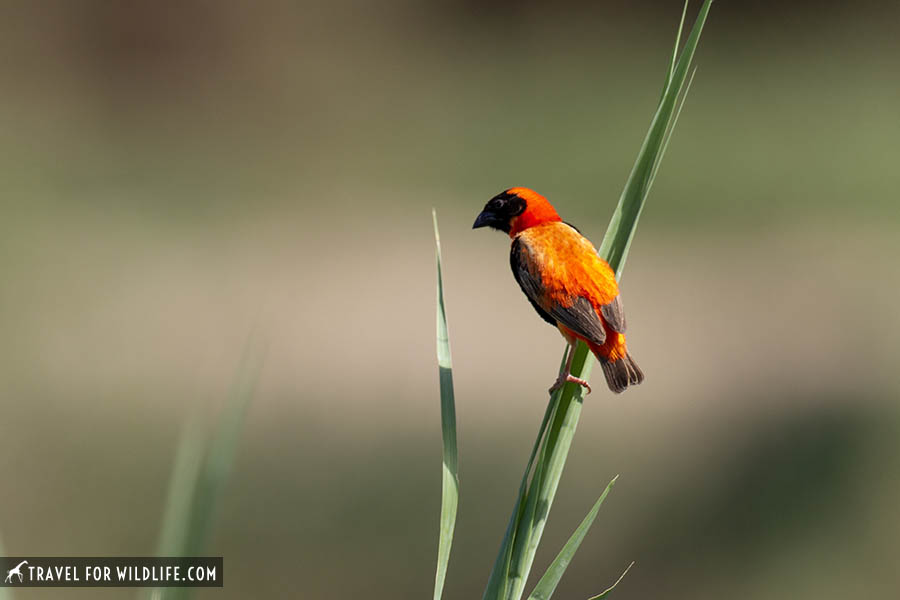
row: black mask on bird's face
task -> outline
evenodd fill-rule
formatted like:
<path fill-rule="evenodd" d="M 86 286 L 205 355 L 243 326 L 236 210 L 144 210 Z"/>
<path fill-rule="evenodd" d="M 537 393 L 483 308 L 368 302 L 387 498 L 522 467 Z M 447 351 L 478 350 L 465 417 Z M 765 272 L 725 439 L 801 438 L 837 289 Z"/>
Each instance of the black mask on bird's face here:
<path fill-rule="evenodd" d="M 511 220 L 524 212 L 527 206 L 526 201 L 519 196 L 508 191 L 504 191 L 491 199 L 486 205 L 473 224 L 473 228 L 490 227 L 504 232 L 508 234 L 511 229 Z"/>

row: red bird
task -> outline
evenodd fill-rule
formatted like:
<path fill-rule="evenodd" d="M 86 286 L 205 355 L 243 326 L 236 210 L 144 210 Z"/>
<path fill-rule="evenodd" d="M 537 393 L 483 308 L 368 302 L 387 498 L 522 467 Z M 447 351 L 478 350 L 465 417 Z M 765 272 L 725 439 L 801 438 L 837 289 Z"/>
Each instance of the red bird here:
<path fill-rule="evenodd" d="M 567 382 L 581 384 L 590 394 L 590 387 L 585 380 L 573 376 L 570 372 L 576 341 L 583 339 L 600 363 L 610 389 L 617 393 L 642 382 L 645 376 L 627 351 L 625 338 L 626 322 L 614 272 L 597 253 L 593 245 L 572 226 L 564 223 L 547 199 L 530 189 L 518 187 L 506 190 L 490 200 L 476 219 L 473 228 L 490 227 L 507 233 L 512 240 L 510 262 L 515 279 L 537 312 L 544 320 L 557 327 L 570 346 L 565 370 L 550 389 L 551 393 Z"/>

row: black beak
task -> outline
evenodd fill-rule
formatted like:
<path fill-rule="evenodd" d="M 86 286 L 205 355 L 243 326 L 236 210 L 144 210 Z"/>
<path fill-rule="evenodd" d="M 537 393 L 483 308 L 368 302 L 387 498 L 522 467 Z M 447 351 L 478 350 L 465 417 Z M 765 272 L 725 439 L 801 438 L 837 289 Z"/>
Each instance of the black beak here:
<path fill-rule="evenodd" d="M 473 225 L 473 229 L 487 227 L 501 228 L 504 223 L 500 219 L 497 214 L 488 210 L 484 210 L 477 217 Z"/>

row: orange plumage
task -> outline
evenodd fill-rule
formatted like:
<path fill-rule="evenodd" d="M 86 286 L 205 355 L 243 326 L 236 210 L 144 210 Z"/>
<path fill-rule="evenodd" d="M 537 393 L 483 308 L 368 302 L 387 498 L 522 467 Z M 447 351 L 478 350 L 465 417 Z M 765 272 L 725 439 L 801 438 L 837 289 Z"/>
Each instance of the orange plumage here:
<path fill-rule="evenodd" d="M 473 227 L 489 226 L 507 232 L 512 240 L 510 262 L 516 280 L 540 316 L 557 327 L 573 349 L 577 339 L 583 340 L 601 363 L 610 389 L 619 393 L 630 385 L 641 383 L 644 376 L 627 351 L 625 335 L 625 320 L 615 275 L 610 267 L 597 253 L 593 245 L 573 227 L 563 222 L 551 204 L 541 195 L 527 188 L 511 188 L 490 200 Z M 570 349 L 566 370 L 551 390 L 569 381 L 581 384 L 590 389 L 584 381 L 569 375 L 573 353 Z"/>

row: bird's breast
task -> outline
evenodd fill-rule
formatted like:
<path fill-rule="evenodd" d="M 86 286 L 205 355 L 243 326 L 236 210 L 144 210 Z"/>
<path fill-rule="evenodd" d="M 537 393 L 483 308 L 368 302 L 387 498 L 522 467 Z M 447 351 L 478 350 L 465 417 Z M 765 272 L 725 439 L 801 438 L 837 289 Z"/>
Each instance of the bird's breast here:
<path fill-rule="evenodd" d="M 612 302 L 618 294 L 618 288 L 613 271 L 606 262 L 600 258 L 591 242 L 572 227 L 560 222 L 532 227 L 515 236 L 526 252 L 529 270 L 536 276 L 540 277 L 549 300 L 569 304 L 575 296 L 587 297 L 595 307 Z"/>

